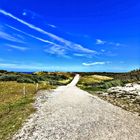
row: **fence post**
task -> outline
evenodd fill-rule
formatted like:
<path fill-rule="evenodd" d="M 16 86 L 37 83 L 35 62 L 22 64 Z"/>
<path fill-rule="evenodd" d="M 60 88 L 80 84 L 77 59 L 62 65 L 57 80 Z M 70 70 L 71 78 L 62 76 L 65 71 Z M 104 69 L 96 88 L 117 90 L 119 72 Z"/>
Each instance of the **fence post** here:
<path fill-rule="evenodd" d="M 23 95 L 26 96 L 26 89 L 24 85 L 23 88 Z"/>
<path fill-rule="evenodd" d="M 38 91 L 38 82 L 36 85 L 36 91 Z"/>

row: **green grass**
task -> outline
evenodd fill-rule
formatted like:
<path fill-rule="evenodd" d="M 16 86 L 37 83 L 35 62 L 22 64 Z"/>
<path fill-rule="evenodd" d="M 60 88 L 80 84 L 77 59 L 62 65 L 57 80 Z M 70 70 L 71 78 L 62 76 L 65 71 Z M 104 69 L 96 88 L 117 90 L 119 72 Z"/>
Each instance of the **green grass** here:
<path fill-rule="evenodd" d="M 92 84 L 100 83 L 104 81 L 112 80 L 113 78 L 105 76 L 95 75 L 91 75 L 87 76 L 82 76 L 80 79 L 79 83 L 77 84 L 88 85 L 94 85 Z"/>
<path fill-rule="evenodd" d="M 124 84 L 124 82 L 118 79 L 114 79 L 111 77 L 106 76 L 94 75 L 86 75 L 81 77 L 79 83 L 78 81 L 78 86 L 81 88 L 85 90 L 94 91 L 105 91 L 109 88 L 117 86 L 123 86 Z"/>
<path fill-rule="evenodd" d="M 81 77 L 79 83 L 78 81 L 78 86 L 84 90 L 87 90 L 92 91 L 90 90 L 95 91 L 104 91 L 106 89 L 104 85 L 105 82 L 108 82 L 114 79 L 111 77 L 106 76 L 94 75 L 86 75 Z"/>
<path fill-rule="evenodd" d="M 87 86 L 83 85 L 79 85 L 78 87 L 84 90 L 89 91 L 95 92 L 98 91 L 102 91 L 106 92 L 107 90 L 105 88 L 97 87 Z"/>
<path fill-rule="evenodd" d="M 11 139 L 11 138 L 16 131 L 20 128 L 22 124 L 29 115 L 35 111 L 32 104 L 34 103 L 36 90 L 36 84 L 28 84 L 13 82 L 0 82 L 0 140 L 4 140 Z M 38 89 L 47 89 L 51 88 L 51 86 L 46 84 L 42 84 L 39 84 Z M 23 94 L 23 89 L 24 85 L 26 90 L 26 95 Z"/>
<path fill-rule="evenodd" d="M 65 85 L 69 84 L 72 80 L 74 78 L 70 77 L 68 78 L 70 79 L 60 80 L 57 82 L 61 85 Z"/>

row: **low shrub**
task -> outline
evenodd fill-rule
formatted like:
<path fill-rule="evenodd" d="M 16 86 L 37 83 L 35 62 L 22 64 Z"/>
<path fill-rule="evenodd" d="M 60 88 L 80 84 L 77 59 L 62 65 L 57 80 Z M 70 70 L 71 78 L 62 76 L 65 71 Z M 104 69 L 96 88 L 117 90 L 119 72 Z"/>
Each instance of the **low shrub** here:
<path fill-rule="evenodd" d="M 15 81 L 21 76 L 17 75 L 4 75 L 0 76 L 0 81 Z"/>
<path fill-rule="evenodd" d="M 20 83 L 35 83 L 35 81 L 29 78 L 25 77 L 21 77 L 17 79 L 17 82 Z"/>

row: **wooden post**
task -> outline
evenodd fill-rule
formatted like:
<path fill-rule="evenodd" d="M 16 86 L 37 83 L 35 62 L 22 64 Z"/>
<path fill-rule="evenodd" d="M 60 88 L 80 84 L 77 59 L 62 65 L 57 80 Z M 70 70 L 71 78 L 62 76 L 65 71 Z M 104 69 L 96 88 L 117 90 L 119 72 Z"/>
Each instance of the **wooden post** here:
<path fill-rule="evenodd" d="M 36 87 L 36 91 L 38 91 L 38 86 L 39 86 L 37 82 Z"/>
<path fill-rule="evenodd" d="M 26 96 L 26 89 L 24 85 L 23 88 L 23 95 Z"/>

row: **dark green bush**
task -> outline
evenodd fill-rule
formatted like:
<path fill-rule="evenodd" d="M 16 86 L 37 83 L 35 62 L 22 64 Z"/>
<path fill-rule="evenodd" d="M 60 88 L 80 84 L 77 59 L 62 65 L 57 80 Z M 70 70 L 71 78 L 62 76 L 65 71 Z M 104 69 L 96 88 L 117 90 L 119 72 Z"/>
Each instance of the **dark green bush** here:
<path fill-rule="evenodd" d="M 44 76 L 33 75 L 32 74 L 31 79 L 37 83 L 41 81 L 45 81 L 46 80 Z"/>
<path fill-rule="evenodd" d="M 15 81 L 21 76 L 17 75 L 2 75 L 4 76 L 0 76 L 0 81 Z"/>
<path fill-rule="evenodd" d="M 123 81 L 119 80 L 110 80 L 112 81 L 105 82 L 99 85 L 98 87 L 105 89 L 106 89 L 117 86 L 123 86 L 124 85 Z"/>
<path fill-rule="evenodd" d="M 22 83 L 34 83 L 36 82 L 31 79 L 26 77 L 21 77 L 17 79 L 17 82 Z"/>
<path fill-rule="evenodd" d="M 59 85 L 59 82 L 54 80 L 50 80 L 48 81 L 50 85 Z"/>
<path fill-rule="evenodd" d="M 5 70 L 0 70 L 0 73 L 7 73 L 7 71 Z"/>

